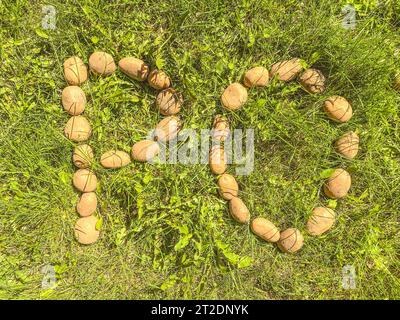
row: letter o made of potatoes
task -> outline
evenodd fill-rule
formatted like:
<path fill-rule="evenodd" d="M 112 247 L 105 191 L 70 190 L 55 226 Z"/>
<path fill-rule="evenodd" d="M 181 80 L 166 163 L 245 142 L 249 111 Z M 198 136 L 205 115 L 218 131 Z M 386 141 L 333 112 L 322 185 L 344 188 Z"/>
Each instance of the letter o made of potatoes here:
<path fill-rule="evenodd" d="M 336 218 L 336 214 L 332 209 L 323 207 L 314 208 L 310 217 L 306 225 L 307 230 L 310 235 L 317 236 L 321 235 L 327 231 L 332 227 L 335 222 Z"/>
<path fill-rule="evenodd" d="M 116 68 L 116 66 L 113 57 L 109 54 L 105 52 L 98 51 L 98 52 L 91 53 L 93 54 L 89 57 L 89 67 L 92 72 L 97 75 L 104 75 L 106 76 L 111 74 L 115 72 Z"/>
<path fill-rule="evenodd" d="M 62 103 L 64 110 L 70 114 L 71 115 L 78 115 L 82 113 L 84 111 L 86 103 L 86 98 L 85 94 L 81 88 L 77 86 L 68 86 L 63 89 L 62 94 Z"/>
<path fill-rule="evenodd" d="M 250 226 L 253 233 L 255 234 L 264 240 L 270 242 L 277 242 L 280 238 L 280 233 L 278 228 L 270 221 L 264 218 L 259 217 L 254 219 L 253 219 Z"/>
<path fill-rule="evenodd" d="M 160 148 L 157 142 L 150 140 L 143 140 L 134 144 L 132 148 L 131 154 L 133 159 L 137 161 L 144 162 L 150 161 L 152 159 L 158 155 L 160 151 Z"/>
<path fill-rule="evenodd" d="M 247 224 L 249 221 L 250 217 L 250 213 L 247 207 L 241 199 L 237 197 L 233 197 L 229 202 L 229 210 L 232 217 L 238 222 L 243 224 Z"/>
<path fill-rule="evenodd" d="M 88 140 L 91 135 L 92 131 L 90 124 L 86 118 L 83 116 L 79 115 L 77 116 L 72 116 L 68 121 L 66 124 L 64 131 L 65 136 L 69 139 L 76 142 L 80 142 Z"/>
<path fill-rule="evenodd" d="M 219 192 L 223 199 L 227 200 L 231 200 L 233 197 L 237 197 L 239 188 L 235 178 L 232 175 L 224 173 L 226 174 L 221 175 L 218 180 L 217 183 L 219 188 Z"/>
<path fill-rule="evenodd" d="M 289 228 L 281 232 L 280 237 L 280 238 L 277 244 L 280 250 L 284 252 L 290 253 L 294 253 L 302 248 L 302 247 L 304 243 L 304 239 L 302 235 L 298 229 L 294 228 Z"/>
<path fill-rule="evenodd" d="M 75 235 L 76 238 L 79 243 L 87 245 L 96 242 L 98 239 L 100 234 L 99 230 L 96 229 L 96 224 L 98 220 L 95 216 L 91 216 L 83 217 L 78 219 L 75 225 L 74 231 Z"/>
<path fill-rule="evenodd" d="M 92 161 L 94 157 L 92 148 L 88 145 L 87 144 L 83 144 L 75 147 L 72 158 L 73 158 L 73 162 L 76 167 L 81 168 L 86 168 L 90 166 Z"/>
<path fill-rule="evenodd" d="M 96 211 L 97 207 L 97 197 L 95 192 L 88 192 L 82 194 L 77 204 L 77 211 L 80 215 L 82 217 L 89 216 L 93 214 Z"/>
<path fill-rule="evenodd" d="M 326 196 L 333 199 L 337 199 L 345 197 L 348 193 L 351 186 L 351 176 L 346 170 L 342 169 L 336 169 L 332 174 L 327 180 L 324 185 L 324 192 Z"/>
<path fill-rule="evenodd" d="M 92 192 L 96 190 L 97 186 L 97 178 L 93 171 L 86 169 L 79 169 L 74 173 L 73 180 L 73 184 L 77 190 L 81 191 L 82 192 Z"/>
<path fill-rule="evenodd" d="M 223 107 L 231 111 L 239 109 L 247 102 L 248 94 L 246 88 L 239 83 L 232 83 L 225 89 L 221 97 L 221 100 Z"/>
<path fill-rule="evenodd" d="M 335 95 L 328 98 L 324 103 L 324 110 L 329 118 L 334 121 L 343 123 L 349 121 L 351 118 L 353 113 L 351 104 L 343 97 Z"/>
<path fill-rule="evenodd" d="M 63 63 L 64 71 L 64 76 L 69 85 L 79 85 L 83 83 L 87 80 L 88 77 L 87 68 L 86 66 L 80 58 L 76 56 L 74 56 L 65 60 L 64 65 Z"/>

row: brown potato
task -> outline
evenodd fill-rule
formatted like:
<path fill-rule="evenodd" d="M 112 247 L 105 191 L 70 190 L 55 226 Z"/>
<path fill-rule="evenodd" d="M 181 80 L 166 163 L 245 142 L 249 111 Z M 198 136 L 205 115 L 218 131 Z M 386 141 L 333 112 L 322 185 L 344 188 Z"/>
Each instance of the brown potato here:
<path fill-rule="evenodd" d="M 131 154 L 133 159 L 137 161 L 144 162 L 150 161 L 152 159 L 159 154 L 160 150 L 160 148 L 157 142 L 150 140 L 143 140 L 134 144 L 132 148 Z"/>
<path fill-rule="evenodd" d="M 330 229 L 333 225 L 335 223 L 336 215 L 332 209 L 323 207 L 314 208 L 310 217 L 306 225 L 306 228 L 309 234 L 314 236 L 318 236 L 324 233 Z"/>
<path fill-rule="evenodd" d="M 157 141 L 165 142 L 176 138 L 178 134 L 181 129 L 182 124 L 179 118 L 175 116 L 168 116 L 162 120 L 158 123 L 155 129 L 155 133 L 154 134 Z"/>
<path fill-rule="evenodd" d="M 157 96 L 156 100 L 156 104 L 159 109 L 161 114 L 164 115 L 168 116 L 169 115 L 173 115 L 177 114 L 180 110 L 183 103 L 183 100 L 182 95 L 175 90 L 171 88 L 167 88 L 159 93 Z"/>
<path fill-rule="evenodd" d="M 112 150 L 105 152 L 101 157 L 100 161 L 101 165 L 105 168 L 120 168 L 127 165 L 131 162 L 130 155 L 127 153 L 123 151 L 117 150 Z"/>
<path fill-rule="evenodd" d="M 270 242 L 277 242 L 280 238 L 280 232 L 278 228 L 270 221 L 264 218 L 259 217 L 254 219 L 253 219 L 250 226 L 252 231 L 252 232 L 264 240 Z"/>
<path fill-rule="evenodd" d="M 115 72 L 116 68 L 116 66 L 113 57 L 109 54 L 105 52 L 102 52 L 98 51 L 98 52 L 91 53 L 93 54 L 89 57 L 89 67 L 92 72 L 97 75 L 109 75 Z"/>
<path fill-rule="evenodd" d="M 326 79 L 325 77 L 320 70 L 319 70 L 311 68 L 305 71 L 300 78 L 300 83 L 303 87 L 304 89 L 310 93 L 322 93 L 325 89 L 325 83 Z"/>
<path fill-rule="evenodd" d="M 64 69 L 64 76 L 67 82 L 71 85 L 79 85 L 83 83 L 87 80 L 88 77 L 87 68 L 86 66 L 80 58 L 76 56 L 74 56 L 65 60 L 64 65 L 63 63 Z"/>
<path fill-rule="evenodd" d="M 353 159 L 357 155 L 359 148 L 359 139 L 358 135 L 354 132 L 350 131 L 350 132 L 343 134 L 335 143 L 335 150 L 343 156 L 349 159 Z"/>
<path fill-rule="evenodd" d="M 281 81 L 287 82 L 292 80 L 300 73 L 303 68 L 300 62 L 300 59 L 296 58 L 294 58 L 290 60 L 286 60 L 279 62 L 275 63 L 271 68 L 270 75 L 271 77 L 275 77 L 275 76 Z"/>
<path fill-rule="evenodd" d="M 330 177 L 324 184 L 324 192 L 327 197 L 334 199 L 338 199 L 346 196 L 351 186 L 351 177 L 349 173 L 343 169 L 336 169 Z"/>
<path fill-rule="evenodd" d="M 141 81 L 145 81 L 149 73 L 149 69 L 148 65 L 145 64 L 145 62 L 139 59 L 132 57 L 127 57 L 122 59 L 121 59 L 118 64 L 121 71 L 131 78 L 135 80 Z"/>
<path fill-rule="evenodd" d="M 79 115 L 77 116 L 72 116 L 68 121 L 66 124 L 64 131 L 65 136 L 69 139 L 73 141 L 80 142 L 88 140 L 91 135 L 92 131 L 90 124 L 86 118 L 83 116 Z"/>
<path fill-rule="evenodd" d="M 218 180 L 217 183 L 219 188 L 219 192 L 222 197 L 226 200 L 230 200 L 234 197 L 238 197 L 238 193 L 239 187 L 235 179 L 232 175 L 228 174 L 224 173 L 226 174 L 221 175 Z"/>
<path fill-rule="evenodd" d="M 227 119 L 221 115 L 216 115 L 214 119 L 213 126 L 213 130 L 211 131 L 211 135 L 214 140 L 221 141 L 221 142 L 226 140 L 226 139 L 229 135 L 230 134 L 229 123 Z"/>
<path fill-rule="evenodd" d="M 231 110 L 236 110 L 240 108 L 246 103 L 248 96 L 247 89 L 239 83 L 232 83 L 225 89 L 221 97 L 221 100 L 222 104 L 226 109 Z"/>
<path fill-rule="evenodd" d="M 324 103 L 324 110 L 327 114 L 330 119 L 339 122 L 343 123 L 349 121 L 352 116 L 353 113 L 351 104 L 343 97 L 335 95 L 327 99 Z"/>
<path fill-rule="evenodd" d="M 97 186 L 97 178 L 93 171 L 92 171 L 88 169 L 79 169 L 74 173 L 73 180 L 73 184 L 75 188 L 82 192 L 92 192 L 96 190 Z"/>
<path fill-rule="evenodd" d="M 82 194 L 77 204 L 77 211 L 80 215 L 80 216 L 84 217 L 92 215 L 96 210 L 97 208 L 97 197 L 95 192 L 88 192 Z"/>
<path fill-rule="evenodd" d="M 240 223 L 245 224 L 249 222 L 250 217 L 250 213 L 247 207 L 241 199 L 237 197 L 233 197 L 229 202 L 229 209 L 230 213 L 234 219 Z"/>
<path fill-rule="evenodd" d="M 62 90 L 62 104 L 64 109 L 71 115 L 78 115 L 82 113 L 84 111 L 86 103 L 86 98 L 85 94 L 81 88 L 77 86 L 68 86 Z"/>
<path fill-rule="evenodd" d="M 163 71 L 159 70 L 154 70 L 152 71 L 151 71 L 148 77 L 148 82 L 151 87 L 157 90 L 162 90 L 167 88 L 171 86 L 171 81 L 167 74 Z"/>
<path fill-rule="evenodd" d="M 267 85 L 269 81 L 269 71 L 265 68 L 261 66 L 260 66 L 252 68 L 245 73 L 243 81 L 245 86 L 250 88 L 251 87 L 263 87 Z"/>
<path fill-rule="evenodd" d="M 285 252 L 289 253 L 293 253 L 301 249 L 304 243 L 304 239 L 302 235 L 298 229 L 294 228 L 288 228 L 280 233 L 280 238 L 277 244 L 280 249 Z"/>
<path fill-rule="evenodd" d="M 100 233 L 96 228 L 96 224 L 98 220 L 95 216 L 91 215 L 92 216 L 83 217 L 78 219 L 75 225 L 74 231 L 77 241 L 82 244 L 91 244 L 97 241 L 99 237 Z"/>
<path fill-rule="evenodd" d="M 226 163 L 227 159 L 225 152 L 222 146 L 218 145 L 214 145 L 210 150 L 209 161 L 210 168 L 212 172 L 213 173 L 217 175 L 222 174 L 226 171 L 227 167 Z"/>
<path fill-rule="evenodd" d="M 73 154 L 73 162 L 76 167 L 81 168 L 86 168 L 90 166 L 92 161 L 94 157 L 92 148 L 88 145 L 87 144 L 83 144 L 75 147 Z"/>

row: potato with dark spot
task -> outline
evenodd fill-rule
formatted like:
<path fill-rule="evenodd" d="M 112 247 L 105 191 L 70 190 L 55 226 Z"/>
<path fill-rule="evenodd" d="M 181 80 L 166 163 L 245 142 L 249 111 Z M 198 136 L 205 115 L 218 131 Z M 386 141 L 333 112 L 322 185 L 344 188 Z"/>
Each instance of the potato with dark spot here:
<path fill-rule="evenodd" d="M 221 100 L 223 107 L 227 109 L 232 111 L 235 110 L 240 109 L 247 101 L 248 96 L 247 89 L 239 83 L 232 83 L 225 89 L 221 97 Z"/>
<path fill-rule="evenodd" d="M 91 135 L 92 131 L 90 124 L 86 118 L 83 116 L 79 115 L 77 116 L 72 116 L 68 121 L 66 124 L 64 131 L 65 136 L 69 139 L 76 142 L 80 142 L 88 140 Z"/>
<path fill-rule="evenodd" d="M 277 244 L 280 250 L 284 252 L 290 253 L 294 253 L 301 249 L 304 243 L 304 239 L 302 235 L 298 229 L 292 228 L 288 228 L 280 233 L 280 238 Z"/>
<path fill-rule="evenodd" d="M 84 217 L 92 215 L 96 210 L 97 208 L 97 197 L 95 192 L 88 192 L 82 194 L 77 204 L 77 211 L 80 215 L 80 216 Z"/>
<path fill-rule="evenodd" d="M 293 59 L 281 61 L 274 64 L 271 68 L 270 75 L 271 77 L 275 77 L 281 81 L 287 82 L 292 80 L 301 72 L 303 68 L 301 64 L 301 60 L 297 58 L 293 58 Z"/>
<path fill-rule="evenodd" d="M 175 90 L 171 88 L 167 88 L 159 93 L 157 96 L 156 100 L 156 104 L 161 114 L 166 116 L 173 115 L 177 114 L 180 110 L 182 106 L 183 102 L 183 100 L 182 95 Z"/>
<path fill-rule="evenodd" d="M 81 191 L 82 192 L 92 192 L 96 190 L 97 186 L 97 178 L 93 171 L 92 171 L 88 169 L 79 169 L 74 173 L 73 180 L 73 184 L 77 190 Z"/>
<path fill-rule="evenodd" d="M 335 95 L 328 98 L 324 103 L 324 110 L 327 114 L 330 119 L 334 121 L 343 123 L 349 121 L 352 116 L 353 113 L 351 104 L 343 97 Z"/>
<path fill-rule="evenodd" d="M 176 138 L 182 126 L 180 119 L 176 116 L 168 116 L 162 120 L 158 123 L 155 129 L 154 135 L 157 140 L 157 141 L 166 142 Z"/>
<path fill-rule="evenodd" d="M 229 124 L 229 123 L 225 116 L 220 115 L 216 115 L 214 119 L 213 125 L 213 129 L 211 131 L 211 135 L 214 140 L 224 142 L 230 133 Z"/>
<path fill-rule="evenodd" d="M 75 147 L 72 158 L 73 160 L 74 165 L 79 168 L 86 168 L 90 166 L 92 162 L 94 157 L 92 148 L 88 145 L 87 144 L 83 144 Z"/>
<path fill-rule="evenodd" d="M 85 94 L 81 88 L 77 86 L 68 86 L 62 90 L 62 103 L 64 110 L 68 112 L 71 115 L 78 115 L 82 113 L 84 111 L 86 103 L 86 98 Z"/>
<path fill-rule="evenodd" d="M 160 151 L 160 148 L 157 142 L 150 140 L 143 140 L 134 144 L 132 148 L 131 154 L 133 159 L 137 161 L 143 162 L 147 162 L 149 161 L 158 155 Z"/>
<path fill-rule="evenodd" d="M 259 217 L 254 219 L 253 219 L 250 226 L 252 231 L 252 232 L 264 240 L 270 242 L 277 242 L 280 238 L 280 232 L 278 228 L 270 221 L 264 218 Z"/>
<path fill-rule="evenodd" d="M 112 150 L 105 152 L 101 157 L 100 161 L 101 165 L 105 168 L 119 168 L 123 167 L 127 165 L 131 162 L 130 155 L 127 153 L 123 151 L 119 150 Z"/>
<path fill-rule="evenodd" d="M 135 80 L 141 81 L 145 81 L 146 80 L 149 73 L 149 67 L 145 63 L 143 60 L 132 57 L 126 57 L 122 59 L 121 59 L 118 64 L 122 72 L 131 78 Z"/>
<path fill-rule="evenodd" d="M 307 230 L 310 235 L 317 236 L 321 235 L 330 229 L 334 225 L 336 218 L 336 214 L 332 209 L 323 207 L 314 208 L 310 217 L 306 225 Z"/>
<path fill-rule="evenodd" d="M 222 174 L 226 171 L 227 167 L 227 157 L 223 147 L 220 145 L 215 145 L 211 148 L 209 156 L 209 162 L 210 168 L 212 172 L 213 173 L 217 175 Z"/>
<path fill-rule="evenodd" d="M 99 237 L 100 233 L 96 228 L 96 223 L 97 225 L 98 220 L 95 216 L 91 215 L 92 216 L 83 217 L 77 220 L 74 230 L 75 236 L 78 242 L 86 245 L 91 244 L 97 241 Z"/>
<path fill-rule="evenodd" d="M 316 93 L 321 93 L 326 90 L 325 89 L 325 83 L 326 79 L 325 77 L 320 70 L 318 70 L 312 68 L 308 69 L 301 75 L 300 79 L 300 83 L 306 91 L 313 94 Z"/>
<path fill-rule="evenodd" d="M 219 188 L 219 192 L 223 199 L 227 200 L 231 200 L 233 197 L 237 197 L 238 195 L 239 186 L 238 185 L 235 178 L 232 175 L 224 173 L 226 174 L 221 175 L 218 180 L 217 183 Z"/>
<path fill-rule="evenodd" d="M 109 54 L 108 53 L 99 51 L 100 52 L 94 52 L 89 58 L 89 67 L 92 72 L 96 75 L 103 75 L 105 76 L 110 75 L 115 72 L 116 68 L 116 66 L 113 57 Z"/>
<path fill-rule="evenodd" d="M 269 71 L 265 68 L 261 66 L 260 66 L 252 68 L 245 73 L 243 81 L 245 86 L 249 88 L 254 87 L 264 87 L 268 84 L 269 80 Z"/>
<path fill-rule="evenodd" d="M 343 134 L 335 143 L 335 150 L 340 154 L 346 158 L 351 159 L 355 158 L 359 150 L 359 138 L 358 136 L 355 132 L 351 131 L 350 132 Z"/>
<path fill-rule="evenodd" d="M 327 180 L 324 185 L 324 192 L 326 196 L 333 199 L 337 199 L 345 197 L 348 193 L 351 186 L 351 176 L 346 170 L 342 169 L 336 169 L 332 174 Z"/>
<path fill-rule="evenodd" d="M 238 222 L 243 224 L 247 224 L 249 222 L 250 218 L 250 213 L 247 207 L 241 199 L 237 197 L 233 197 L 229 202 L 229 210 L 232 217 Z"/>
<path fill-rule="evenodd" d="M 87 67 L 86 66 L 80 58 L 76 56 L 74 56 L 65 60 L 64 65 L 63 63 L 64 71 L 64 76 L 69 85 L 80 85 L 86 81 L 88 77 Z"/>
<path fill-rule="evenodd" d="M 148 77 L 148 82 L 151 87 L 157 90 L 162 90 L 167 88 L 171 86 L 171 81 L 167 74 L 163 71 L 159 70 L 154 70 L 152 71 L 151 71 Z"/>

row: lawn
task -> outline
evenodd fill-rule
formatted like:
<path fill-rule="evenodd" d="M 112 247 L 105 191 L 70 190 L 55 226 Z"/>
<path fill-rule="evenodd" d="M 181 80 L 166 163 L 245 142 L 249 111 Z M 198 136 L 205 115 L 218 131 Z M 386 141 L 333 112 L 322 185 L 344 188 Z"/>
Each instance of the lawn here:
<path fill-rule="evenodd" d="M 399 226 L 400 188 L 400 95 L 392 86 L 396 70 L 400 68 L 399 5 L 394 1 L 355 1 L 357 24 L 355 29 L 343 29 L 341 10 L 348 1 L 196 0 L 127 1 L 55 1 L 2 0 L 0 4 L 0 266 L 0 299 L 386 299 L 400 299 Z M 233 128 L 255 129 L 255 168 L 250 175 L 236 176 L 240 186 L 240 195 L 250 209 L 251 217 L 266 217 L 282 228 L 297 227 L 305 237 L 304 247 L 295 254 L 283 254 L 276 246 L 256 238 L 247 226 L 240 225 L 231 218 L 225 201 L 219 197 L 215 178 L 207 164 L 155 164 L 134 162 L 119 170 L 103 170 L 98 161 L 103 152 L 115 148 L 129 152 L 134 143 L 144 138 L 162 118 L 154 105 L 156 91 L 117 72 L 105 78 L 91 77 L 82 87 L 89 99 L 85 115 L 92 123 L 93 133 L 90 142 L 97 159 L 94 168 L 99 179 L 97 216 L 102 219 L 100 240 L 91 246 L 80 245 L 74 238 L 73 226 L 78 217 L 75 207 L 79 194 L 70 183 L 75 169 L 71 159 L 74 144 L 62 134 L 68 118 L 61 105 L 61 91 L 67 84 L 63 76 L 63 61 L 76 54 L 86 63 L 91 53 L 97 50 L 109 52 L 117 62 L 125 56 L 135 56 L 167 72 L 185 100 L 181 113 L 184 128 L 209 129 L 216 114 L 226 114 Z M 274 62 L 298 56 L 310 66 L 320 69 L 328 79 L 326 91 L 315 95 L 306 93 L 296 80 L 284 85 L 274 80 L 267 88 L 249 90 L 248 102 L 241 110 L 230 112 L 221 107 L 220 96 L 228 84 L 239 80 L 247 69 L 259 65 L 269 68 Z M 326 170 L 338 167 L 345 168 L 352 175 L 352 187 L 346 199 L 330 202 L 321 192 Z M 313 208 L 319 205 L 335 207 L 338 217 L 334 228 L 320 237 L 312 237 L 305 232 L 305 224 Z M 322 108 L 324 99 L 336 93 L 352 102 L 354 115 L 348 123 L 338 124 L 328 119 Z M 332 142 L 350 129 L 360 135 L 360 152 L 354 160 L 347 160 L 333 151 Z M 56 29 L 42 29 L 42 6 L 48 4 L 56 8 Z M 356 285 L 353 289 L 342 287 L 343 268 L 354 268 Z M 45 267 L 54 267 L 57 280 L 54 288 L 42 287 Z M 227 170 L 235 175 L 234 165 Z"/>

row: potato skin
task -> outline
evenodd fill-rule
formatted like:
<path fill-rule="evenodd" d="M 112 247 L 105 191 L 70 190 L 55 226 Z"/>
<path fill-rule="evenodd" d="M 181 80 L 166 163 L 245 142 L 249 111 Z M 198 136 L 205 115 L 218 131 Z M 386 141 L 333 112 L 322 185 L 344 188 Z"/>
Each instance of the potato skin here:
<path fill-rule="evenodd" d="M 314 208 L 310 217 L 307 222 L 306 227 L 307 230 L 310 235 L 317 236 L 321 235 L 329 230 L 334 225 L 336 217 L 335 213 L 332 209 L 323 207 Z"/>
<path fill-rule="evenodd" d="M 232 83 L 225 89 L 221 97 L 221 101 L 224 108 L 232 111 L 235 110 L 240 109 L 247 101 L 248 96 L 247 89 L 239 83 Z"/>
<path fill-rule="evenodd" d="M 80 58 L 76 56 L 72 56 L 64 61 L 63 68 L 64 66 L 64 76 L 69 85 L 73 85 L 77 86 L 80 85 L 86 81 L 88 77 L 87 67 L 86 66 Z"/>
<path fill-rule="evenodd" d="M 110 75 L 116 71 L 116 66 L 113 57 L 109 54 L 105 52 L 99 51 L 98 52 L 91 53 L 93 54 L 89 57 L 89 67 L 92 72 L 97 75 L 103 75 L 105 76 Z"/>
<path fill-rule="evenodd" d="M 222 174 L 226 171 L 227 167 L 226 163 L 227 159 L 226 154 L 223 147 L 219 145 L 215 145 L 211 148 L 209 156 L 209 163 L 212 173 L 217 175 Z"/>
<path fill-rule="evenodd" d="M 266 241 L 271 242 L 277 242 L 280 238 L 280 233 L 278 228 L 270 221 L 264 218 L 258 217 L 254 219 L 253 219 L 250 225 L 251 229 L 251 231 L 259 237 Z"/>
<path fill-rule="evenodd" d="M 243 81 L 245 86 L 249 88 L 254 87 L 266 87 L 269 81 L 269 71 L 265 68 L 261 66 L 260 66 L 252 68 L 245 73 Z"/>
<path fill-rule="evenodd" d="M 334 121 L 342 123 L 349 121 L 351 118 L 353 113 L 351 104 L 343 97 L 335 95 L 330 97 L 324 102 L 324 110 L 329 118 Z"/>
<path fill-rule="evenodd" d="M 298 229 L 294 228 L 289 228 L 281 232 L 280 237 L 280 238 L 277 244 L 280 250 L 284 252 L 290 253 L 294 253 L 301 249 L 304 243 L 304 239 L 302 235 Z"/>
<path fill-rule="evenodd" d="M 96 190 L 97 186 L 97 178 L 93 171 L 86 169 L 79 169 L 74 173 L 73 180 L 73 184 L 77 190 L 81 191 L 82 192 L 92 192 Z"/>
<path fill-rule="evenodd" d="M 144 162 L 150 161 L 152 159 L 159 154 L 160 150 L 160 148 L 157 142 L 150 140 L 143 140 L 134 144 L 132 148 L 131 154 L 133 159 L 137 161 Z"/>
<path fill-rule="evenodd" d="M 148 77 L 148 82 L 151 87 L 157 90 L 162 90 L 167 88 L 171 86 L 171 81 L 169 77 L 164 71 L 158 70 L 154 70 L 152 71 L 151 71 Z"/>
<path fill-rule="evenodd" d="M 92 131 L 90 124 L 86 118 L 83 116 L 80 115 L 76 116 L 72 116 L 67 122 L 64 131 L 65 136 L 69 139 L 76 142 L 80 142 L 88 140 L 91 135 Z"/>
<path fill-rule="evenodd" d="M 92 215 L 95 212 L 97 208 L 97 197 L 95 192 L 88 192 L 82 194 L 77 204 L 77 211 L 81 217 L 84 217 Z"/>
<path fill-rule="evenodd" d="M 122 72 L 131 78 L 138 81 L 144 81 L 147 79 L 149 72 L 149 67 L 145 63 L 143 60 L 135 58 L 136 57 L 126 57 L 122 59 L 121 59 L 118 64 Z"/>
<path fill-rule="evenodd" d="M 92 148 L 88 145 L 87 144 L 83 144 L 75 147 L 72 158 L 73 160 L 74 165 L 79 168 L 86 168 L 90 166 L 92 161 L 94 157 Z"/>
<path fill-rule="evenodd" d="M 239 188 L 235 178 L 231 175 L 225 173 L 220 176 L 217 182 L 219 188 L 219 192 L 222 198 L 226 200 L 230 200 L 234 197 L 237 197 Z"/>
<path fill-rule="evenodd" d="M 216 115 L 214 119 L 213 126 L 213 128 L 211 132 L 211 136 L 214 140 L 224 142 L 229 135 L 230 133 L 229 123 L 227 119 L 224 116 L 220 115 Z"/>
<path fill-rule="evenodd" d="M 340 154 L 346 158 L 351 159 L 355 158 L 359 150 L 359 138 L 358 136 L 355 132 L 351 131 L 342 135 L 335 143 L 335 150 Z"/>
<path fill-rule="evenodd" d="M 326 90 L 325 89 L 325 83 L 326 79 L 325 77 L 320 70 L 319 70 L 311 68 L 305 71 L 300 78 L 300 83 L 303 87 L 304 89 L 310 93 L 321 93 Z"/>
<path fill-rule="evenodd" d="M 78 115 L 82 113 L 84 111 L 86 103 L 86 98 L 85 94 L 81 88 L 77 86 L 68 86 L 63 89 L 62 94 L 62 103 L 64 110 L 70 114 L 71 115 Z"/>
<path fill-rule="evenodd" d="M 250 213 L 247 207 L 241 199 L 237 197 L 233 197 L 229 202 L 229 210 L 232 217 L 238 222 L 243 224 L 247 224 L 249 222 L 250 218 Z"/>
<path fill-rule="evenodd" d="M 332 174 L 330 178 L 325 182 L 324 187 L 324 192 L 326 196 L 333 199 L 337 199 L 345 197 L 348 193 L 351 186 L 351 176 L 346 170 L 342 169 L 336 169 Z"/>
<path fill-rule="evenodd" d="M 127 153 L 123 151 L 119 150 L 109 150 L 102 155 L 100 161 L 101 165 L 105 168 L 120 168 L 127 165 L 131 162 L 130 155 Z"/>
<path fill-rule="evenodd" d="M 98 220 L 95 216 L 91 215 L 92 216 L 83 217 L 78 219 L 75 225 L 74 231 L 76 239 L 79 243 L 87 245 L 95 242 L 98 240 L 100 233 L 96 228 L 96 224 Z"/>
<path fill-rule="evenodd" d="M 159 93 L 157 96 L 156 100 L 156 104 L 161 114 L 166 116 L 173 115 L 177 114 L 180 110 L 182 106 L 183 102 L 183 100 L 182 95 L 175 90 L 171 88 L 167 88 Z"/>
<path fill-rule="evenodd" d="M 300 62 L 300 58 L 293 58 L 293 59 L 281 61 L 274 64 L 271 68 L 270 74 L 271 78 L 276 76 L 278 80 L 286 82 L 293 80 L 301 71 L 303 68 Z"/>
<path fill-rule="evenodd" d="M 160 121 L 156 126 L 154 135 L 157 140 L 157 141 L 166 142 L 176 138 L 182 126 L 180 119 L 176 116 L 168 116 Z"/>

